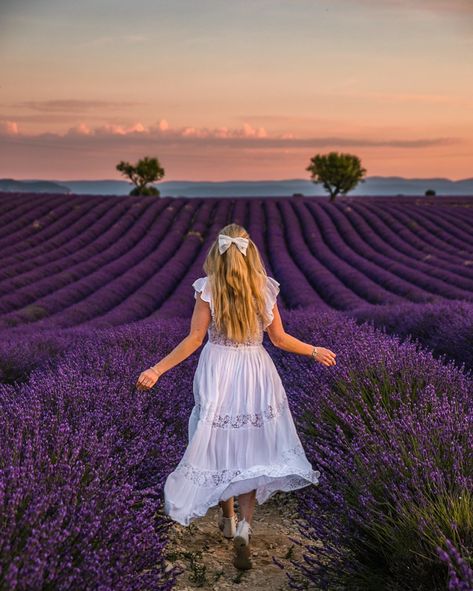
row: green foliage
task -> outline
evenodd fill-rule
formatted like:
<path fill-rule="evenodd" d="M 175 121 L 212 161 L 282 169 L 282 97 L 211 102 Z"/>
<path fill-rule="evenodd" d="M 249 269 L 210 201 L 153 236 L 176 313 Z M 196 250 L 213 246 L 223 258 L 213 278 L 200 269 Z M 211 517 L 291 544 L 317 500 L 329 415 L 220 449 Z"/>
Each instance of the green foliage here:
<path fill-rule="evenodd" d="M 391 579 L 390 589 L 407 589 L 414 580 L 417 589 L 424 591 L 445 588 L 445 570 L 439 567 L 436 550 L 436 546 L 445 547 L 446 540 L 451 536 L 455 541 L 468 540 L 471 524 L 472 495 L 467 489 L 455 491 L 444 491 L 440 494 L 433 494 L 421 503 L 413 501 L 396 506 L 390 501 L 379 502 L 379 518 L 367 520 L 358 526 L 363 535 L 353 544 L 353 550 L 358 555 L 360 566 L 356 575 L 347 577 L 347 581 L 353 589 L 361 589 L 368 591 L 377 591 L 386 587 L 387 580 Z M 359 508 L 360 504 L 352 501 L 354 506 Z M 373 483 L 370 487 L 373 493 Z"/>
<path fill-rule="evenodd" d="M 161 166 L 157 158 L 150 158 L 146 156 L 133 165 L 128 162 L 122 161 L 116 166 L 117 170 L 130 179 L 132 183 L 136 185 L 134 189 L 130 191 L 130 195 L 160 195 L 159 190 L 154 187 L 147 187 L 148 184 L 159 180 L 164 176 L 165 172 Z"/>
<path fill-rule="evenodd" d="M 314 183 L 320 183 L 330 193 L 330 201 L 334 201 L 339 192 L 344 195 L 354 188 L 360 181 L 364 182 L 363 176 L 366 174 L 366 169 L 362 168 L 360 159 L 354 155 L 346 153 L 331 152 L 327 154 L 317 154 L 311 158 L 311 164 L 306 168 L 311 174 L 311 178 Z"/>
<path fill-rule="evenodd" d="M 346 447 L 342 452 L 345 456 L 353 452 L 354 470 L 346 473 L 342 493 L 348 509 L 357 517 L 357 536 L 351 539 L 351 551 L 358 561 L 357 573 L 346 572 L 346 588 L 368 591 L 408 589 L 413 580 L 420 591 L 445 588 L 445 569 L 439 566 L 436 547 L 444 548 L 447 540 L 451 540 L 458 548 L 471 547 L 473 526 L 473 493 L 462 485 L 446 479 L 433 485 L 431 473 L 438 469 L 440 474 L 453 473 L 456 454 L 455 447 L 469 444 L 460 437 L 454 442 L 441 437 L 445 424 L 432 425 L 428 437 L 435 452 L 426 453 L 426 440 L 421 441 L 422 429 L 416 429 L 433 410 L 432 404 L 420 394 L 429 386 L 439 395 L 455 399 L 456 394 L 454 385 L 438 382 L 433 376 L 411 375 L 411 370 L 402 368 L 394 372 L 383 362 L 368 367 L 353 368 L 345 377 L 333 379 L 330 398 L 322 401 L 320 419 L 306 410 L 303 414 L 303 432 L 324 441 L 324 425 L 338 432 Z M 416 418 L 410 430 L 404 420 L 406 406 Z M 382 458 L 374 467 L 366 458 Z M 385 430 L 385 425 L 398 424 L 398 429 Z M 393 431 L 399 435 L 394 440 Z"/>
<path fill-rule="evenodd" d="M 148 196 L 151 195 L 160 195 L 160 191 L 156 188 L 152 186 L 138 187 L 138 186 L 131 190 L 129 194 L 133 196 L 142 195 Z"/>

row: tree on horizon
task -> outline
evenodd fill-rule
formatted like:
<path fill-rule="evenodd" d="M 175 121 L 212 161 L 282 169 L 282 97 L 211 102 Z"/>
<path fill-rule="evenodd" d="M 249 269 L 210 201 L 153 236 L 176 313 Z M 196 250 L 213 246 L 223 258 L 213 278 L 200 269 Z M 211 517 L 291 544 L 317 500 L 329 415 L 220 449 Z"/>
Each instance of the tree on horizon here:
<path fill-rule="evenodd" d="M 158 181 L 164 176 L 165 170 L 161 166 L 158 159 L 146 156 L 134 165 L 122 160 L 115 168 L 128 178 L 136 187 L 130 191 L 129 195 L 160 195 L 160 191 L 155 187 L 151 186 L 146 186 L 150 183 Z"/>
<path fill-rule="evenodd" d="M 333 151 L 327 154 L 317 154 L 311 158 L 311 164 L 305 170 L 311 172 L 311 179 L 315 184 L 320 183 L 330 194 L 330 201 L 333 202 L 338 194 L 346 195 L 351 190 L 360 182 L 364 182 L 363 178 L 366 173 L 366 169 L 362 168 L 360 159 L 355 155 Z"/>

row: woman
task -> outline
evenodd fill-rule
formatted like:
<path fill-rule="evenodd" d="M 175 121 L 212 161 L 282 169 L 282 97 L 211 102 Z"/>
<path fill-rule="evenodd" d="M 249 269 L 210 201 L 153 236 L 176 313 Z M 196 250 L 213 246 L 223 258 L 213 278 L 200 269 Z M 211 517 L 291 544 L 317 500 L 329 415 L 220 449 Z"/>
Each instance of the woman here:
<path fill-rule="evenodd" d="M 284 331 L 276 301 L 280 283 L 267 275 L 258 249 L 242 226 L 233 223 L 224 227 L 210 248 L 203 266 L 206 276 L 197 279 L 193 284 L 196 301 L 189 334 L 172 352 L 139 376 L 137 387 L 147 389 L 153 386 L 161 375 L 185 359 L 200 347 L 207 332 L 208 338 L 201 352 L 193 381 L 194 405 L 189 421 L 187 449 L 177 467 L 167 478 L 164 489 L 165 511 L 172 519 L 186 526 L 195 519 L 206 514 L 208 509 L 219 504 L 219 526 L 225 537 L 232 538 L 235 550 L 234 566 L 241 569 L 252 568 L 250 542 L 255 501 L 262 504 L 277 491 L 291 491 L 318 482 L 319 472 L 313 470 L 305 455 L 289 409 L 286 393 L 274 363 L 262 343 L 265 330 L 274 345 L 286 351 L 308 356 L 326 366 L 335 365 L 336 354 L 327 349 L 302 342 Z M 239 520 L 234 512 L 234 496 L 238 496 Z"/>

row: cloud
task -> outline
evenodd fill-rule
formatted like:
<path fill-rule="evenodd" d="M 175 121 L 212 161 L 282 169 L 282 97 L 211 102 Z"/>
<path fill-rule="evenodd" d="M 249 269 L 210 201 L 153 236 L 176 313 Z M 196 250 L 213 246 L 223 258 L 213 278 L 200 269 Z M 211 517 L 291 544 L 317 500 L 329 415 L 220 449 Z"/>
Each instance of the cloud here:
<path fill-rule="evenodd" d="M 0 120 L 0 135 L 13 136 L 18 135 L 19 133 L 19 127 L 17 122 L 8 120 Z"/>
<path fill-rule="evenodd" d="M 149 133 L 149 132 L 142 123 L 138 122 L 130 126 L 126 126 L 113 124 L 106 124 L 102 126 L 96 128 L 90 131 L 87 135 L 106 136 L 124 136 L 129 134 L 140 133 Z M 69 134 L 74 133 L 75 128 L 71 128 L 67 133 Z"/>
<path fill-rule="evenodd" d="M 92 134 L 92 130 L 85 124 L 84 123 L 80 123 L 79 125 L 73 127 L 68 130 L 67 135 L 73 136 L 76 135 L 90 135 Z"/>
<path fill-rule="evenodd" d="M 296 137 L 291 133 L 287 132 L 270 136 L 263 127 L 256 128 L 246 122 L 239 128 L 218 127 L 213 129 L 187 126 L 173 129 L 166 120 L 162 119 L 154 125 L 146 126 L 139 121 L 130 125 L 105 124 L 94 128 L 82 123 L 68 129 L 65 134 L 45 133 L 33 135 L 20 133 L 17 124 L 12 121 L 0 121 L 0 134 L 17 144 L 25 144 L 51 148 L 65 146 L 69 149 L 96 149 L 118 145 L 122 150 L 123 142 L 128 142 L 136 147 L 137 143 L 144 147 L 150 145 L 160 148 L 181 146 L 250 149 L 296 149 L 334 147 L 379 147 L 417 149 L 462 143 L 463 139 L 451 137 L 423 138 L 400 138 L 396 139 L 340 136 Z"/>
<path fill-rule="evenodd" d="M 8 106 L 25 108 L 43 112 L 66 112 L 70 113 L 81 112 L 98 109 L 118 109 L 139 106 L 147 103 L 128 101 L 108 101 L 92 100 L 70 99 L 62 100 L 28 101 L 13 104 Z"/>
<path fill-rule="evenodd" d="M 263 127 L 255 128 L 248 123 L 245 122 L 241 128 L 234 129 L 230 129 L 226 127 L 219 127 L 212 130 L 205 128 L 185 127 L 180 130 L 178 129 L 172 130 L 168 128 L 166 131 L 168 132 L 168 138 L 172 134 L 177 137 L 194 138 L 216 138 L 220 139 L 239 138 L 266 138 L 268 135 L 266 131 Z"/>

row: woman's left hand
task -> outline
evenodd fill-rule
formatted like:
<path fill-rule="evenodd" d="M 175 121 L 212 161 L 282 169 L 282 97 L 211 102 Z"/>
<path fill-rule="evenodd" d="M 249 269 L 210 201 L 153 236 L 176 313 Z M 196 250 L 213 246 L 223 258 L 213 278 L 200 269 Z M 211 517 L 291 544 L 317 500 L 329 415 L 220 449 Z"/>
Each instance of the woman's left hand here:
<path fill-rule="evenodd" d="M 146 369 L 148 370 L 143 371 L 140 375 L 136 384 L 137 389 L 142 390 L 147 390 L 153 387 L 158 380 L 160 376 L 159 376 L 158 372 L 150 368 Z"/>

